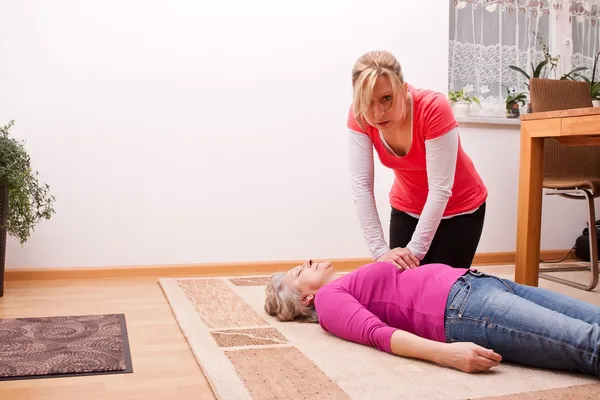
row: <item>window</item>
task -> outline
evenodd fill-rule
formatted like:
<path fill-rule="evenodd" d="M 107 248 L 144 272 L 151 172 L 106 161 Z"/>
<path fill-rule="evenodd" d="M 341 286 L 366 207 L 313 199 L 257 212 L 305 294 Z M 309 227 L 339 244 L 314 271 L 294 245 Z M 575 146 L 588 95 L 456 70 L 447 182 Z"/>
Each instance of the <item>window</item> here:
<path fill-rule="evenodd" d="M 549 56 L 549 61 L 540 71 L 539 77 L 557 79 L 579 67 L 588 68 L 576 72 L 591 79 L 594 56 L 600 51 L 599 28 L 600 20 L 600 0 L 577 1 L 567 0 L 450 0 L 449 60 L 448 71 L 449 92 L 469 87 L 482 103 L 480 114 L 501 116 L 504 112 L 504 102 L 508 88 L 514 87 L 518 92 L 527 92 L 528 79 L 521 73 L 510 68 L 518 67 L 530 76 L 537 66 Z M 584 79 L 572 74 L 575 79 Z"/>
<path fill-rule="evenodd" d="M 567 33 L 562 38 L 563 44 L 566 48 L 565 55 L 569 63 L 571 68 L 584 67 L 589 68 L 581 73 L 591 79 L 594 58 L 600 51 L 599 29 L 600 9 L 600 0 L 594 1 L 569 1 L 570 7 L 564 17 L 560 19 L 564 26 L 562 30 Z"/>

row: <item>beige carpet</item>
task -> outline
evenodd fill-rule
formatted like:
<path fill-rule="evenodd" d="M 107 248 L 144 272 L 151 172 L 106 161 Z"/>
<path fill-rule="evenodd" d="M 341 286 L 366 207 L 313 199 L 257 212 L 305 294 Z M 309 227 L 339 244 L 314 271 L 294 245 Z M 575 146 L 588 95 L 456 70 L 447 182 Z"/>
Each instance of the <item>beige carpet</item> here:
<path fill-rule="evenodd" d="M 263 311 L 264 287 L 267 277 L 163 279 L 159 281 L 182 331 L 218 398 L 225 400 L 236 399 L 399 399 L 414 400 L 495 398 L 500 399 L 597 399 L 600 392 L 600 380 L 580 375 L 546 371 L 505 364 L 486 374 L 473 375 L 423 362 L 390 355 L 368 347 L 338 339 L 322 331 L 317 324 L 279 323 Z M 592 303 L 600 304 L 600 292 L 586 292 L 541 280 L 540 286 L 553 289 Z M 477 268 L 507 278 L 512 278 L 512 266 Z M 583 277 L 581 272 L 568 272 L 561 275 L 572 277 Z"/>

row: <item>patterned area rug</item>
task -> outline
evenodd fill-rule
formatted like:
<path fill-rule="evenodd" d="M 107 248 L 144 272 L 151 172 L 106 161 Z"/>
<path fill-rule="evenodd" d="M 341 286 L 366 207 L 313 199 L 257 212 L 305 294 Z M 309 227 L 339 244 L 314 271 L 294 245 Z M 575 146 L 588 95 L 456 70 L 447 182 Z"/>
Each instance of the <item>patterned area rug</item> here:
<path fill-rule="evenodd" d="M 387 354 L 368 347 L 341 340 L 326 333 L 317 324 L 279 323 L 263 311 L 264 291 L 268 276 L 178 279 L 167 278 L 158 280 L 181 329 L 215 393 L 219 399 L 415 399 L 423 400 L 491 398 L 501 400 L 596 398 L 600 392 L 600 385 L 597 379 L 575 374 L 540 370 L 505 364 L 486 374 L 469 374 L 428 363 Z M 542 280 L 539 285 L 567 293 L 600 304 L 600 293 L 571 292 L 563 286 Z M 512 278 L 511 266 L 497 269 L 495 275 Z M 479 269 L 493 274 L 489 267 Z"/>
<path fill-rule="evenodd" d="M 58 377 L 113 373 L 132 373 L 132 366 L 124 314 L 110 314 L 108 315 L 95 315 L 5 319 L 0 320 L 0 381 L 5 380 Z"/>

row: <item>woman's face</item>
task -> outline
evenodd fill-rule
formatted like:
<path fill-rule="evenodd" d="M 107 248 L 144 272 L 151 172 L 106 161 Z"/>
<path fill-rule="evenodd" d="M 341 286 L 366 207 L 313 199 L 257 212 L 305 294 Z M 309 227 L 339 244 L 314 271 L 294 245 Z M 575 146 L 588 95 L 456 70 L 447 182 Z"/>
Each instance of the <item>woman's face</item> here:
<path fill-rule="evenodd" d="M 388 76 L 383 75 L 378 77 L 374 86 L 372 94 L 372 98 L 367 112 L 365 118 L 368 124 L 382 130 L 388 130 L 395 127 L 400 127 L 404 121 L 406 102 L 401 93 L 395 93 L 398 98 L 394 99 L 392 84 Z"/>
<path fill-rule="evenodd" d="M 334 279 L 335 274 L 335 270 L 330 262 L 314 262 L 311 260 L 307 260 L 303 264 L 293 268 L 288 271 L 286 279 L 291 286 L 304 296 L 314 295 L 322 286 Z"/>

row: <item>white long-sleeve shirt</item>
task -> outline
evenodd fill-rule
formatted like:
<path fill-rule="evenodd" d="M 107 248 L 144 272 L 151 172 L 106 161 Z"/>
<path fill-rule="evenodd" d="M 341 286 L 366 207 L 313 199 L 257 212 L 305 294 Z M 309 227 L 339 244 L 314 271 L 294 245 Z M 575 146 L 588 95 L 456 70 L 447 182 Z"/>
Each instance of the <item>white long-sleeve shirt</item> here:
<path fill-rule="evenodd" d="M 458 131 L 454 129 L 434 139 L 425 141 L 426 157 L 426 165 L 428 181 L 428 196 L 421 215 L 410 214 L 419 220 L 407 248 L 419 259 L 423 259 L 429 248 L 442 218 L 449 218 L 454 215 L 443 217 L 446 206 L 452 193 L 459 143 Z M 360 224 L 372 258 L 377 259 L 388 251 L 389 247 L 385 240 L 374 197 L 374 166 L 373 143 L 368 135 L 350 129 L 349 136 L 349 157 L 351 184 L 354 203 L 356 207 Z M 387 151 L 393 152 L 381 135 L 382 142 L 386 145 Z"/>

